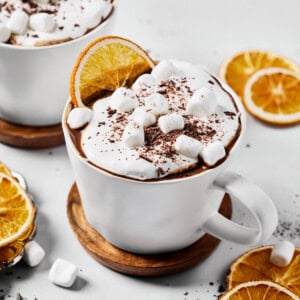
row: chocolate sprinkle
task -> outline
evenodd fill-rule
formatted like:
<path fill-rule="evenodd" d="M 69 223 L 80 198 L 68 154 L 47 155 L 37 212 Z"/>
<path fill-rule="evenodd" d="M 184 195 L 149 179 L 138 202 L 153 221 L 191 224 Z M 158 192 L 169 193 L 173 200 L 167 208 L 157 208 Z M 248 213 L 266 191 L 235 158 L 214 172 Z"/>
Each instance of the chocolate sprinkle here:
<path fill-rule="evenodd" d="M 218 293 L 222 293 L 226 291 L 225 287 L 222 285 L 221 284 L 218 288 Z"/>

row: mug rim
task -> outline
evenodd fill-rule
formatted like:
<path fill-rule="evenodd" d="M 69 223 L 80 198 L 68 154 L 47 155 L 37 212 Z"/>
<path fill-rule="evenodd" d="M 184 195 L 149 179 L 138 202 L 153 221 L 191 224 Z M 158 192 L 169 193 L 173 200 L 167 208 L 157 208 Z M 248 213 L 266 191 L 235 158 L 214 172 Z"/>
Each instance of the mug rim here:
<path fill-rule="evenodd" d="M 62 120 L 62 125 L 64 134 L 69 136 L 65 138 L 66 144 L 71 147 L 74 154 L 77 158 L 87 166 L 95 170 L 101 174 L 116 179 L 123 181 L 132 182 L 140 184 L 150 184 L 157 185 L 162 183 L 167 184 L 176 183 L 188 180 L 192 178 L 197 178 L 201 176 L 207 175 L 222 167 L 228 161 L 229 157 L 233 154 L 240 144 L 243 137 L 245 133 L 246 127 L 246 112 L 239 97 L 237 95 L 227 84 L 223 82 L 218 79 L 223 88 L 232 96 L 240 114 L 240 120 L 241 124 L 239 136 L 230 150 L 226 158 L 222 163 L 215 167 L 207 169 L 203 172 L 189 176 L 169 179 L 167 178 L 158 178 L 158 180 L 149 181 L 136 179 L 121 175 L 110 172 L 110 171 L 100 167 L 98 167 L 90 163 L 81 155 L 71 139 L 68 129 L 67 122 L 67 116 L 70 111 L 71 103 L 71 97 L 68 99 L 64 109 Z"/>
<path fill-rule="evenodd" d="M 54 49 L 68 46 L 84 40 L 89 38 L 92 35 L 97 32 L 102 30 L 108 23 L 112 21 L 111 19 L 115 17 L 116 4 L 116 0 L 112 0 L 112 9 L 110 13 L 104 21 L 94 28 L 87 33 L 77 38 L 64 42 L 51 45 L 43 46 L 25 46 L 15 45 L 4 43 L 0 43 L 0 49 L 2 48 L 7 49 L 13 51 L 45 51 L 50 49 Z"/>

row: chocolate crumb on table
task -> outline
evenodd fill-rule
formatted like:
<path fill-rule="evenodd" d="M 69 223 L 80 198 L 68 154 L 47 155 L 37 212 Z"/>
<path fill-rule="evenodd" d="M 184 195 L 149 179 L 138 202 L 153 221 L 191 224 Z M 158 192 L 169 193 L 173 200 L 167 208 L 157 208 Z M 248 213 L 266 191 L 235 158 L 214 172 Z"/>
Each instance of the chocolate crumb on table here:
<path fill-rule="evenodd" d="M 224 286 L 225 285 L 219 285 L 218 289 L 218 293 L 224 293 L 226 290 Z"/>

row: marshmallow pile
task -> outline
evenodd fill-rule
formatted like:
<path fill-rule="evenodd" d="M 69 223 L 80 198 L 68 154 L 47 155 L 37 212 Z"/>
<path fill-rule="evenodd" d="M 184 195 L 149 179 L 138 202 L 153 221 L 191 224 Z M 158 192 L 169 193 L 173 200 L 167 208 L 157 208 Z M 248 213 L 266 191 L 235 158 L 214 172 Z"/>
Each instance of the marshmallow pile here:
<path fill-rule="evenodd" d="M 11 38 L 11 34 L 18 35 L 24 35 L 28 28 L 34 31 L 43 32 L 47 33 L 51 32 L 55 29 L 56 25 L 55 19 L 53 15 L 48 13 L 37 13 L 32 15 L 28 15 L 27 13 L 20 9 L 18 9 L 12 13 L 6 24 L 0 24 L 0 42 L 6 42 Z"/>
<path fill-rule="evenodd" d="M 89 161 L 105 169 L 118 174 L 141 179 L 160 177 L 198 165 L 199 161 L 203 162 L 205 166 L 212 167 L 226 157 L 226 148 L 238 132 L 239 124 L 239 115 L 233 99 L 209 73 L 190 64 L 185 62 L 165 60 L 157 64 L 150 74 L 143 74 L 134 83 L 131 88 L 121 87 L 114 91 L 112 95 L 95 102 L 92 109 L 73 109 L 69 115 L 67 121 L 70 128 L 81 131 L 81 141 L 82 149 Z"/>
<path fill-rule="evenodd" d="M 145 74 L 138 78 L 131 89 L 127 89 L 123 87 L 117 89 L 112 95 L 111 100 L 113 108 L 123 113 L 131 113 L 131 120 L 124 130 L 122 139 L 124 144 L 130 148 L 139 147 L 144 145 L 145 139 L 144 127 L 151 126 L 157 122 L 160 129 L 165 135 L 176 130 L 184 130 L 184 119 L 182 113 L 169 113 L 168 101 L 166 97 L 159 93 L 153 93 L 144 99 L 144 106 L 140 106 L 136 92 L 144 86 L 157 86 L 159 82 L 168 80 L 173 76 L 183 76 L 184 73 L 177 69 L 173 63 L 169 61 L 161 61 L 153 70 L 151 74 Z M 175 148 L 178 153 L 195 159 L 200 156 L 208 166 L 213 166 L 226 155 L 225 149 L 222 143 L 218 141 L 210 144 L 205 147 L 201 142 L 185 135 L 181 135 L 176 139 Z M 185 113 L 200 118 L 206 118 L 210 115 L 215 112 L 217 105 L 217 100 L 213 91 L 207 87 L 203 87 L 196 90 L 188 101 Z"/>
<path fill-rule="evenodd" d="M 19 45 L 34 46 L 37 41 L 49 42 L 72 39 L 84 35 L 88 30 L 96 27 L 109 15 L 112 9 L 112 3 L 108 1 L 93 0 L 89 1 L 82 0 L 78 1 L 60 1 L 36 0 L 34 5 L 26 1 L 17 0 L 13 1 L 5 1 L 0 12 L 0 42 L 4 43 L 9 42 L 12 35 L 15 43 Z M 6 5 L 8 9 L 6 11 Z"/>

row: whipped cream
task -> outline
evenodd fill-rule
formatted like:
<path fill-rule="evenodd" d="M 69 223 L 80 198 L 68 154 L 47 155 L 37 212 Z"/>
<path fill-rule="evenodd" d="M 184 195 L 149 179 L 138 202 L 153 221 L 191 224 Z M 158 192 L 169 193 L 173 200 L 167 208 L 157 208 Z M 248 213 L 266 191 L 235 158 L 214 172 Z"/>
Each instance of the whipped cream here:
<path fill-rule="evenodd" d="M 93 117 L 87 126 L 80 131 L 80 147 L 89 162 L 113 173 L 141 180 L 161 178 L 197 167 L 205 169 L 212 167 L 226 155 L 227 147 L 235 138 L 238 134 L 240 123 L 240 116 L 232 97 L 211 74 L 186 62 L 173 61 L 162 61 L 152 72 L 155 76 L 149 75 L 138 78 L 131 89 L 122 88 L 113 95 L 96 101 L 93 106 Z M 116 106 L 116 93 L 118 98 L 128 100 L 129 94 L 134 104 L 127 110 L 122 109 L 122 105 Z M 197 108 L 193 111 L 189 107 L 190 102 Z"/>
<path fill-rule="evenodd" d="M 5 34 L 0 35 L 0 42 L 6 42 L 19 45 L 28 46 L 39 46 L 59 43 L 78 38 L 82 36 L 99 25 L 109 16 L 113 9 L 113 3 L 109 0 L 33 0 L 29 1 L 21 0 L 8 0 L 0 2 L 0 25 L 6 28 Z M 7 39 L 7 32 L 11 32 L 11 34 Z"/>

